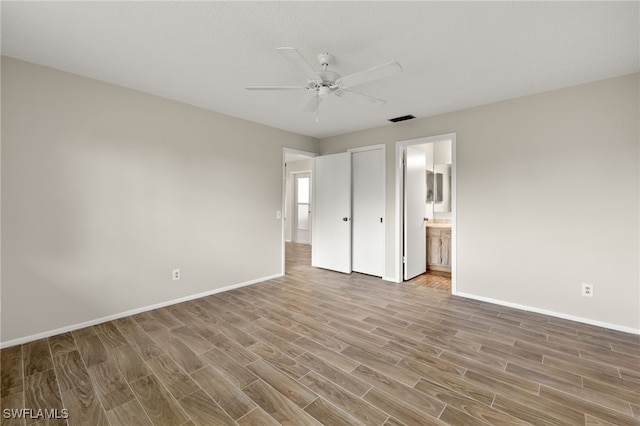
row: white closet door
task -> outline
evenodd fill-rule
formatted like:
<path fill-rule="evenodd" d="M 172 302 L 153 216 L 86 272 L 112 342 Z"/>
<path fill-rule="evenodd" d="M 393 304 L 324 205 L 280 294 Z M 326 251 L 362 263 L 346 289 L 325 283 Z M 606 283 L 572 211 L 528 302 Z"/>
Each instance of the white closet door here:
<path fill-rule="evenodd" d="M 352 209 L 352 269 L 357 272 L 382 277 L 384 270 L 384 211 L 385 207 L 384 156 L 383 148 L 352 152 L 352 176 L 353 182 Z"/>
<path fill-rule="evenodd" d="M 313 237 L 312 250 L 312 266 L 348 273 L 351 271 L 351 153 L 343 153 L 314 157 L 313 199 L 314 213 L 312 217 L 312 233 Z"/>
<path fill-rule="evenodd" d="M 426 272 L 426 225 L 424 220 L 426 204 L 426 153 L 407 146 L 406 151 L 404 193 L 404 281 Z"/>

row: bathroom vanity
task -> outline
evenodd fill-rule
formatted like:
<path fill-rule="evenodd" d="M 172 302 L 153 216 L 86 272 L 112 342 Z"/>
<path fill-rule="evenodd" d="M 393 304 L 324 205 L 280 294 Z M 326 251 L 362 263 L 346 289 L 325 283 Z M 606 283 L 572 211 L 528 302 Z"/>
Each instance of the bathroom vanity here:
<path fill-rule="evenodd" d="M 427 221 L 426 228 L 426 236 L 427 270 L 441 272 L 451 274 L 451 223 L 447 222 Z"/>

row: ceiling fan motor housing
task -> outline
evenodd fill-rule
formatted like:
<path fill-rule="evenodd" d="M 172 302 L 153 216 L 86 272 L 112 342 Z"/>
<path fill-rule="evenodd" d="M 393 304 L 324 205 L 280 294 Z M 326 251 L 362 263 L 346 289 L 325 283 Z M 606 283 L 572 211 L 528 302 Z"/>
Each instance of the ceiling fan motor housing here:
<path fill-rule="evenodd" d="M 318 62 L 324 67 L 328 66 L 333 59 L 333 56 L 328 53 L 320 53 L 317 57 Z"/>

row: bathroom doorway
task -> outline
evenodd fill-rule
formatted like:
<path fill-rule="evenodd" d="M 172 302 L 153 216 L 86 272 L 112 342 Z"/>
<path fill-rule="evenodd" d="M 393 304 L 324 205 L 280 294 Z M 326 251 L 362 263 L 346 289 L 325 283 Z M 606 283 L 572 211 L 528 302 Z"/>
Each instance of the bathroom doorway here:
<path fill-rule="evenodd" d="M 455 295 L 455 267 L 456 263 L 455 242 L 455 133 L 438 136 L 404 141 L 396 143 L 396 154 L 398 158 L 396 173 L 396 203 L 398 222 L 398 243 L 397 278 L 398 282 L 426 285 L 433 288 L 446 289 Z"/>

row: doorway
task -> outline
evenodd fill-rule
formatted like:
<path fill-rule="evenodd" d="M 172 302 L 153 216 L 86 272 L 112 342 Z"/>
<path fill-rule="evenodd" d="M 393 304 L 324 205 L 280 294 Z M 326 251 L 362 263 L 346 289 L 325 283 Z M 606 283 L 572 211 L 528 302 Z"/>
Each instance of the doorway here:
<path fill-rule="evenodd" d="M 313 211 L 311 190 L 313 178 L 313 158 L 319 154 L 288 148 L 283 148 L 282 167 L 282 209 L 279 213 L 282 225 L 282 275 L 286 272 L 287 245 L 298 244 L 308 247 L 313 240 L 310 222 Z M 306 218 L 304 214 L 305 208 L 307 213 Z M 308 192 L 304 191 L 308 187 Z M 306 259 L 303 255 L 302 259 Z"/>
<path fill-rule="evenodd" d="M 442 289 L 446 281 L 450 283 L 450 293 L 456 294 L 456 247 L 455 242 L 456 194 L 455 133 L 437 136 L 398 142 L 396 146 L 396 184 L 397 240 L 396 281 L 413 283 L 421 282 L 431 287 Z"/>
<path fill-rule="evenodd" d="M 292 195 L 293 200 L 291 212 L 292 222 L 291 226 L 292 232 L 292 242 L 303 244 L 311 244 L 311 172 L 291 172 L 293 188 Z"/>

